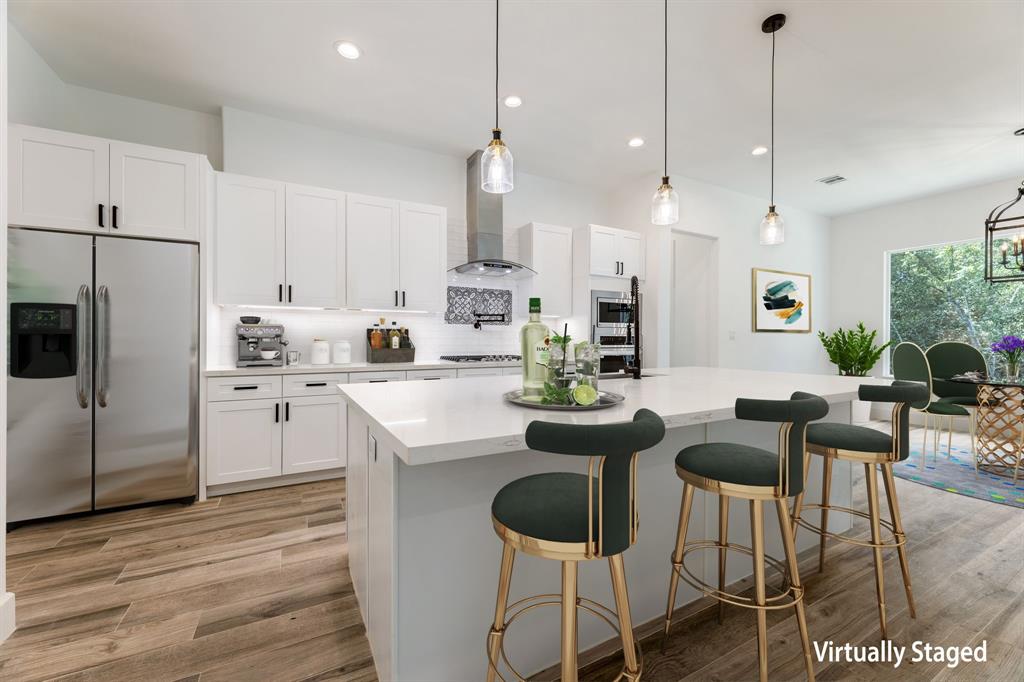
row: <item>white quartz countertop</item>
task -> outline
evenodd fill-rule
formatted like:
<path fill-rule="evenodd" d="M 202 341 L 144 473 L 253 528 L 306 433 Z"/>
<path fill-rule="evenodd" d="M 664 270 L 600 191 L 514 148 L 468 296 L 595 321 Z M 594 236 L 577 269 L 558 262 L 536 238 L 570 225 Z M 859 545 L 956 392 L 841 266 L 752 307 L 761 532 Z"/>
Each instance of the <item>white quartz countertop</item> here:
<path fill-rule="evenodd" d="M 240 368 L 232 366 L 210 367 L 205 370 L 205 377 L 300 374 L 343 373 L 378 371 L 407 371 L 441 369 L 464 369 L 498 367 L 518 367 L 521 363 L 517 361 L 496 361 L 462 362 L 432 360 L 409 363 L 372 363 L 362 362 L 343 364 L 318 365 L 302 364 L 278 367 L 252 367 Z"/>
<path fill-rule="evenodd" d="M 786 399 L 796 390 L 822 395 L 830 404 L 856 400 L 858 386 L 863 383 L 887 383 L 879 379 L 715 368 L 686 367 L 644 370 L 656 375 L 637 381 L 630 379 L 601 380 L 600 389 L 625 395 L 625 402 L 607 409 L 569 413 L 526 408 L 504 402 L 502 395 L 521 386 L 520 376 L 465 378 L 457 381 L 409 382 L 398 384 L 338 384 L 339 391 L 351 407 L 364 415 L 370 424 L 389 435 L 399 458 L 411 465 L 460 459 L 527 449 L 523 435 L 528 424 L 535 420 L 582 424 L 616 423 L 630 420 L 637 409 L 647 408 L 662 416 L 669 428 L 734 418 L 735 398 Z"/>

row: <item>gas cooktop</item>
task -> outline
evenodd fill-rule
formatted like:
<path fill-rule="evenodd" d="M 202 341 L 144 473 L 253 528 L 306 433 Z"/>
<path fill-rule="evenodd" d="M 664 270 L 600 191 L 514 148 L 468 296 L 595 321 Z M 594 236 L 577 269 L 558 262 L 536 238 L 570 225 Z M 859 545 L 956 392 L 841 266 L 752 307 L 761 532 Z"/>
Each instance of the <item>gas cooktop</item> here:
<path fill-rule="evenodd" d="M 514 362 L 521 361 L 521 356 L 517 355 L 503 354 L 494 354 L 490 355 L 441 355 L 439 360 L 462 363 L 481 362 Z"/>

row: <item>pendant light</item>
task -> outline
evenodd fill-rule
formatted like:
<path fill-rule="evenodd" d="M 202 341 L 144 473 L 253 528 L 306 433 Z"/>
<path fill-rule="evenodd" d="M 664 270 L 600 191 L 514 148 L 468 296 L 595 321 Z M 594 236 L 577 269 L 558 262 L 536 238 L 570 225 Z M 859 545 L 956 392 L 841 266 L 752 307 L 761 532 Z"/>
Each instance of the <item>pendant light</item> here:
<path fill-rule="evenodd" d="M 762 32 L 771 34 L 772 38 L 770 114 L 771 119 L 770 150 L 770 201 L 769 210 L 761 222 L 759 231 L 761 245 L 776 245 L 784 242 L 784 222 L 781 216 L 777 213 L 774 201 L 774 155 L 775 151 L 774 138 L 774 96 L 775 74 L 775 33 L 785 25 L 786 18 L 785 14 L 775 14 L 765 19 L 762 25 Z"/>
<path fill-rule="evenodd" d="M 663 171 L 662 182 L 652 198 L 651 213 L 651 222 L 656 225 L 671 225 L 677 223 L 679 219 L 679 199 L 678 195 L 669 182 L 667 167 L 668 130 L 668 0 L 664 0 L 664 129 Z"/>
<path fill-rule="evenodd" d="M 495 0 L 495 123 L 492 133 L 493 138 L 483 152 L 481 160 L 481 186 L 483 191 L 494 194 L 504 194 L 512 191 L 514 183 L 512 154 L 501 138 L 501 131 L 499 125 L 499 24 L 500 0 Z"/>

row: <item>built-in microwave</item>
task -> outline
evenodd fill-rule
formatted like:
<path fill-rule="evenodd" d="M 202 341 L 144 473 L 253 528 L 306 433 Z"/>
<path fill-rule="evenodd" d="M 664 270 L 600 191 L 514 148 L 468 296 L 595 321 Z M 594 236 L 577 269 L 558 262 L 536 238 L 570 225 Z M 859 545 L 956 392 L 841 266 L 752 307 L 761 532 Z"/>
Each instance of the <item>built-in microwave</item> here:
<path fill-rule="evenodd" d="M 633 333 L 631 327 L 633 304 L 628 292 L 591 290 L 591 342 L 601 344 L 601 372 L 621 371 L 633 364 L 635 351 Z"/>

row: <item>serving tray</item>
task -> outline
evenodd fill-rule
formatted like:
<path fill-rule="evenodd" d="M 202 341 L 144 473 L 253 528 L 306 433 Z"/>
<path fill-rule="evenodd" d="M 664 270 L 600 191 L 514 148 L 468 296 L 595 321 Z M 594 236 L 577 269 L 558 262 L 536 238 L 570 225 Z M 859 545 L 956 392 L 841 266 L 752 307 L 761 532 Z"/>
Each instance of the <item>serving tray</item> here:
<path fill-rule="evenodd" d="M 587 411 L 603 409 L 617 405 L 626 399 L 623 395 L 611 392 L 598 391 L 598 399 L 593 404 L 586 406 L 574 404 L 570 405 L 544 404 L 536 399 L 523 399 L 523 390 L 517 389 L 503 394 L 503 398 L 508 402 L 519 406 L 536 409 L 559 411 Z"/>

